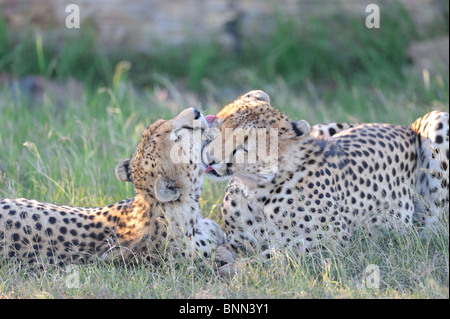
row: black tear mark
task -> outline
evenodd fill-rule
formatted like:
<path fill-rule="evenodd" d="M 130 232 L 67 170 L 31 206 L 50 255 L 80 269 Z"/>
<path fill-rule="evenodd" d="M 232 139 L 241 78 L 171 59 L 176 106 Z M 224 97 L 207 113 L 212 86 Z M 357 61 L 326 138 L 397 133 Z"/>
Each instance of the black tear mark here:
<path fill-rule="evenodd" d="M 296 135 L 297 136 L 301 136 L 305 133 L 303 131 L 298 128 L 295 122 L 291 122 L 292 128 Z"/>

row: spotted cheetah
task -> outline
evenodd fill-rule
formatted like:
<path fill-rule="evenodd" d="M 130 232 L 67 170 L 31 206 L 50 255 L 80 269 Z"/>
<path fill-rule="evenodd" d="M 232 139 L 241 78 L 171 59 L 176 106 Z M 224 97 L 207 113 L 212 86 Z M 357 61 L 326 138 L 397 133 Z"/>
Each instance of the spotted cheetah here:
<path fill-rule="evenodd" d="M 225 237 L 220 227 L 213 220 L 204 219 L 200 213 L 199 200 L 202 189 L 204 176 L 200 163 L 201 142 L 194 143 L 193 135 L 198 133 L 200 138 L 208 123 L 196 108 L 189 108 L 170 120 L 159 120 L 145 129 L 133 157 L 119 162 L 116 169 L 118 180 L 132 182 L 136 193 L 134 197 L 105 207 L 91 208 L 62 206 L 25 199 L 0 199 L 0 258 L 15 259 L 32 264 L 63 266 L 72 263 L 91 261 L 96 258 L 118 261 L 131 261 L 143 258 L 152 261 L 157 261 L 167 253 L 186 257 L 209 256 L 215 247 L 223 243 Z M 191 159 L 173 164 L 173 150 L 178 154 L 191 154 Z"/>
<path fill-rule="evenodd" d="M 432 144 L 440 156 L 434 167 L 440 183 L 439 198 L 439 208 L 448 204 L 448 113 L 441 112 L 426 116 L 412 127 L 378 123 L 356 125 L 324 139 L 312 133 L 309 124 L 305 120 L 293 121 L 271 105 L 269 96 L 264 91 L 251 91 L 226 106 L 219 112 L 213 126 L 216 135 L 202 149 L 202 161 L 208 177 L 221 180 L 230 178 L 222 206 L 222 215 L 226 227 L 227 243 L 218 248 L 216 257 L 224 262 L 231 262 L 241 249 L 253 253 L 259 250 L 261 258 L 270 258 L 272 249 L 287 248 L 299 255 L 319 245 L 347 242 L 351 236 L 353 227 L 357 225 L 372 229 L 383 227 L 402 229 L 411 224 L 415 210 L 415 197 L 418 192 L 426 196 L 431 192 L 426 184 L 427 176 L 423 188 L 417 187 L 419 171 L 423 165 L 418 158 L 425 144 Z M 250 140 L 252 130 L 265 129 L 259 151 Z M 277 152 L 276 161 L 270 161 L 259 152 L 262 147 L 265 156 L 269 150 Z M 223 147 L 228 141 L 236 141 L 232 148 Z M 431 125 L 425 128 L 422 121 L 428 118 Z M 434 140 L 426 132 L 435 134 Z M 420 127 L 424 127 L 425 132 L 420 132 Z M 274 129 L 277 135 L 270 135 Z M 243 161 L 237 161 L 239 155 Z"/>

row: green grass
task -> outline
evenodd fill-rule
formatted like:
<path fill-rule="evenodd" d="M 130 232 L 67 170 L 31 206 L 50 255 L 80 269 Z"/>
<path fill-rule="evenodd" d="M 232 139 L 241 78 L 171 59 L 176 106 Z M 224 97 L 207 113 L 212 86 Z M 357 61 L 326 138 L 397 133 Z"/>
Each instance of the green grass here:
<path fill-rule="evenodd" d="M 429 88 L 425 87 L 423 78 L 409 68 L 405 52 L 409 41 L 418 37 L 405 11 L 396 5 L 383 20 L 383 29 L 370 32 L 355 18 L 336 15 L 323 22 L 312 16 L 304 33 L 293 20 L 279 20 L 270 40 L 246 39 L 239 54 L 230 54 L 218 48 L 214 41 L 202 44 L 192 43 L 179 50 L 162 50 L 153 56 L 138 56 L 127 52 L 105 55 L 95 46 L 96 40 L 89 31 L 79 39 L 67 39 L 57 48 L 46 38 L 31 36 L 20 41 L 14 40 L 0 19 L 0 69 L 18 77 L 36 73 L 60 83 L 73 76 L 83 83 L 86 92 L 76 101 L 69 100 L 63 107 L 51 95 L 32 108 L 24 91 L 18 97 L 6 86 L 0 88 L 0 198 L 25 197 L 47 202 L 80 206 L 102 206 L 133 196 L 132 185 L 119 182 L 113 173 L 117 162 L 133 153 L 144 127 L 159 118 L 170 118 L 188 106 L 197 106 L 207 114 L 214 114 L 224 105 L 249 89 L 262 89 L 269 93 L 273 105 L 285 112 L 293 119 L 307 119 L 311 125 L 334 121 L 385 122 L 409 125 L 418 117 L 433 109 L 449 110 L 449 89 L 448 70 L 431 76 Z M 102 262 L 79 266 L 80 284 L 78 288 L 67 288 L 68 275 L 63 269 L 38 270 L 4 261 L 0 266 L 0 298 L 375 298 L 449 298 L 449 225 L 447 217 L 433 233 L 423 238 L 414 228 L 403 234 L 392 232 L 372 239 L 362 232 L 356 234 L 348 247 L 312 253 L 296 260 L 281 251 L 270 263 L 249 262 L 242 273 L 232 278 L 221 278 L 215 275 L 209 264 L 201 272 L 197 264 L 173 260 L 156 269 L 144 264 L 132 266 L 106 264 Z M 221 223 L 220 207 L 226 183 L 216 183 L 206 180 L 201 205 L 203 215 Z M 380 267 L 380 289 L 364 288 L 364 271 L 370 263 Z M 180 83 L 187 83 L 187 88 L 180 87 Z"/>
<path fill-rule="evenodd" d="M 281 253 L 268 263 L 249 262 L 240 274 L 230 278 L 223 278 L 215 275 L 211 265 L 204 265 L 201 272 L 195 263 L 175 261 L 168 262 L 156 269 L 147 265 L 126 266 L 107 264 L 100 261 L 92 264 L 78 267 L 78 283 L 75 287 L 67 284 L 71 279 L 72 273 L 62 269 L 33 270 L 26 266 L 18 266 L 14 264 L 4 264 L 0 269 L 1 282 L 0 289 L 0 296 L 6 298 L 448 298 L 448 219 L 441 224 L 438 230 L 427 238 L 422 238 L 414 229 L 402 235 L 392 233 L 372 239 L 363 233 L 357 233 L 348 247 L 312 253 L 300 259 Z M 365 269 L 371 264 L 379 267 L 380 277 L 379 288 L 366 288 Z"/>

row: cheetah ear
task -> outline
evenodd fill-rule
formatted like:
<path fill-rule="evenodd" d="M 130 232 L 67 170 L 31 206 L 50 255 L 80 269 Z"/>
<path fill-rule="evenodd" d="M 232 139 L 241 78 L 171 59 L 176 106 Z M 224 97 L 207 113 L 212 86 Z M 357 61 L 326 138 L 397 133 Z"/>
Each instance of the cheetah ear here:
<path fill-rule="evenodd" d="M 248 92 L 243 96 L 244 100 L 249 101 L 253 101 L 257 100 L 258 101 L 262 101 L 267 103 L 270 104 L 270 96 L 265 92 L 261 90 L 255 90 Z"/>
<path fill-rule="evenodd" d="M 311 128 L 308 122 L 304 120 L 300 120 L 295 122 L 291 122 L 291 128 L 285 133 L 280 137 L 283 139 L 288 139 L 292 138 L 303 137 L 309 134 Z"/>
<path fill-rule="evenodd" d="M 116 177 L 117 177 L 119 181 L 132 182 L 132 177 L 131 173 L 130 160 L 128 157 L 127 159 L 121 160 L 117 165 L 115 171 Z"/>
<path fill-rule="evenodd" d="M 175 185 L 174 181 L 169 179 L 164 178 L 160 173 L 156 179 L 155 186 L 155 193 L 156 197 L 159 201 L 166 202 L 176 201 L 180 196 L 180 192 L 179 191 Z"/>

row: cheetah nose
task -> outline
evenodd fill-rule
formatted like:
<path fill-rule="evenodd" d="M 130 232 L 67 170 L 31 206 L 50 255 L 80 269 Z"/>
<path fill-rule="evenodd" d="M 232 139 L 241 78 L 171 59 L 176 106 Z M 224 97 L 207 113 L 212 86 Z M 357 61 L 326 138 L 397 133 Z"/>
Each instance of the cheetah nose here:
<path fill-rule="evenodd" d="M 209 115 L 205 116 L 205 119 L 209 126 L 210 127 L 211 127 L 216 118 L 214 115 Z"/>

